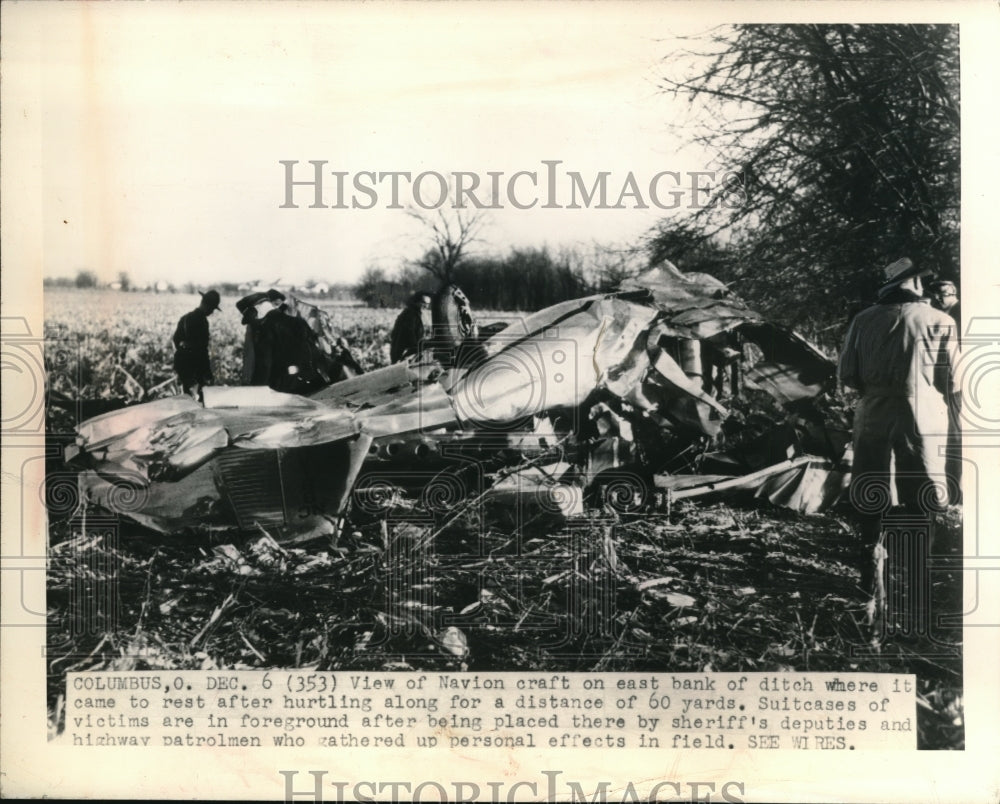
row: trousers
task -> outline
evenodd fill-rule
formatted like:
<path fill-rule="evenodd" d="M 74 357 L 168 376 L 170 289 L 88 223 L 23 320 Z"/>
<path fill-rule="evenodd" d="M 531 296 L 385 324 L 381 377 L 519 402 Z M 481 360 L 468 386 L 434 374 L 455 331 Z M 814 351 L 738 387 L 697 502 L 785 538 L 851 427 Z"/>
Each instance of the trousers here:
<path fill-rule="evenodd" d="M 912 515 L 926 515 L 931 519 L 947 505 L 948 495 L 943 448 L 947 445 L 949 429 L 948 408 L 941 395 L 926 394 L 921 396 L 867 396 L 862 398 L 855 412 L 851 493 L 851 502 L 861 518 L 863 537 L 868 547 L 877 542 L 881 516 L 891 507 L 894 494 L 900 504 Z"/>

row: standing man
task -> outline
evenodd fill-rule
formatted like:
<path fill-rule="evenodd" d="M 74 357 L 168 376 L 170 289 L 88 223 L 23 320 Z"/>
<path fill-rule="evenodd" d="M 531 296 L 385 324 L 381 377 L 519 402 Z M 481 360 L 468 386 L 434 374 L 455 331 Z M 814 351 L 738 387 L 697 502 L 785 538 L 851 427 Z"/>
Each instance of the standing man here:
<path fill-rule="evenodd" d="M 876 304 L 859 313 L 850 324 L 839 362 L 839 377 L 843 384 L 857 389 L 862 396 L 855 410 L 851 499 L 859 513 L 863 546 L 862 586 L 868 593 L 875 579 L 876 547 L 880 545 L 882 504 L 891 499 L 890 483 L 895 482 L 899 501 L 910 513 L 929 515 L 932 522 L 945 503 L 931 485 L 943 481 L 946 461 L 939 448 L 945 445 L 949 427 L 948 404 L 956 392 L 954 373 L 957 356 L 957 336 L 953 319 L 922 301 L 921 277 L 928 274 L 905 257 L 887 266 Z"/>
<path fill-rule="evenodd" d="M 319 352 L 317 337 L 306 321 L 293 311 L 288 303 L 282 302 L 279 306 L 266 314 L 262 321 L 262 327 L 269 341 L 271 350 L 268 384 L 272 389 L 287 393 L 309 394 L 327 384 L 317 369 L 315 358 Z"/>
<path fill-rule="evenodd" d="M 264 326 L 264 321 L 286 297 L 277 290 L 271 289 L 266 292 L 255 292 L 245 296 L 235 303 L 242 316 L 242 322 L 246 327 L 243 352 L 242 385 L 266 385 L 270 383 L 272 365 L 274 361 L 274 338 L 269 329 Z"/>
<path fill-rule="evenodd" d="M 431 296 L 429 292 L 419 291 L 412 296 L 395 321 L 390 340 L 390 362 L 395 363 L 400 362 L 411 356 L 419 357 L 423 349 L 422 343 L 425 333 L 425 324 L 423 318 L 429 311 L 431 304 Z"/>
<path fill-rule="evenodd" d="M 960 302 L 958 297 L 956 285 L 950 281 L 937 281 L 929 284 L 928 288 L 932 304 L 935 308 L 947 313 L 953 318 L 958 328 L 958 333 L 961 337 L 961 325 Z"/>
<path fill-rule="evenodd" d="M 961 399 L 957 394 L 949 405 L 949 431 L 948 454 L 946 462 L 946 469 L 949 479 L 950 501 L 956 505 L 962 501 L 961 481 L 962 475 Z M 960 304 L 956 285 L 950 281 L 937 281 L 929 284 L 929 293 L 932 305 L 953 318 L 956 325 L 958 338 L 961 339 L 962 331 Z"/>
<path fill-rule="evenodd" d="M 203 402 L 203 386 L 214 383 L 214 378 L 208 354 L 209 334 L 208 318 L 220 305 L 220 297 L 217 291 L 213 289 L 201 294 L 201 301 L 198 307 L 180 318 L 172 339 L 175 347 L 174 367 L 185 394 L 190 394 Z"/>

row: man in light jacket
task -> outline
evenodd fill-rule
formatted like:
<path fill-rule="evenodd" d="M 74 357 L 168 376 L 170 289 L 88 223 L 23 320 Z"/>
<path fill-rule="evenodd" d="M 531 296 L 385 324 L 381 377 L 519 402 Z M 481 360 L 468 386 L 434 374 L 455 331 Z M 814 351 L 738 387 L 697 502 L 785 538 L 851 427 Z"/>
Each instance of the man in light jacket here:
<path fill-rule="evenodd" d="M 921 278 L 931 272 L 917 268 L 909 258 L 903 258 L 887 266 L 876 304 L 858 314 L 850 324 L 839 361 L 840 382 L 859 391 L 861 398 L 855 411 L 851 500 L 860 517 L 863 545 L 862 586 L 868 593 L 875 578 L 875 548 L 880 542 L 882 512 L 888 508 L 894 481 L 899 503 L 911 514 L 929 517 L 932 533 L 935 516 L 948 501 L 945 479 L 945 457 L 941 453 L 949 432 L 948 406 L 956 396 L 955 369 L 958 353 L 958 338 L 954 319 L 923 300 Z"/>

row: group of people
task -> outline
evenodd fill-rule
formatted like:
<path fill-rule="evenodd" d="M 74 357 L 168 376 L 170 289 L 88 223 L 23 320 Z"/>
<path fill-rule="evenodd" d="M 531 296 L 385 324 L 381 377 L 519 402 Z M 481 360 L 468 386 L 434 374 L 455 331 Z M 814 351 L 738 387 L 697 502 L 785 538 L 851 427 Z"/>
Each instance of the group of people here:
<path fill-rule="evenodd" d="M 264 385 L 283 392 L 306 394 L 342 379 L 362 373 L 343 339 L 334 333 L 325 313 L 315 306 L 288 299 L 280 291 L 272 290 L 247 295 L 235 303 L 246 329 L 243 352 L 242 383 L 246 385 Z M 221 306 L 218 291 L 210 290 L 202 294 L 199 307 L 180 318 L 173 336 L 175 349 L 174 368 L 184 393 L 203 401 L 203 388 L 215 381 L 209 357 L 209 316 Z"/>
<path fill-rule="evenodd" d="M 286 298 L 281 292 L 274 289 L 247 295 L 235 303 L 246 329 L 243 352 L 242 382 L 246 385 L 266 385 L 278 391 L 306 394 L 338 380 L 362 373 L 362 369 L 352 357 L 346 343 L 334 333 L 319 308 Z M 446 367 L 466 360 L 479 332 L 468 299 L 458 286 L 446 285 L 434 294 L 424 290 L 413 294 L 395 322 L 390 338 L 389 350 L 391 363 L 421 358 L 429 352 Z M 220 307 L 220 294 L 214 289 L 203 293 L 198 307 L 180 318 L 173 336 L 175 350 L 174 367 L 184 393 L 203 401 L 203 388 L 215 381 L 209 357 L 209 316 Z"/>
<path fill-rule="evenodd" d="M 928 282 L 926 296 L 923 281 L 931 272 L 905 257 L 887 266 L 874 304 L 856 315 L 849 325 L 838 366 L 839 381 L 859 392 L 853 427 L 852 498 L 858 511 L 863 550 L 862 584 L 869 587 L 874 575 L 873 557 L 880 542 L 884 507 L 870 502 L 896 500 L 904 510 L 934 520 L 947 504 L 960 501 L 960 397 L 956 374 L 961 326 L 957 288 L 952 281 Z M 301 394 L 361 371 L 342 342 L 328 343 L 318 322 L 291 309 L 280 291 L 247 295 L 236 304 L 246 326 L 243 382 Z M 467 298 L 458 287 L 449 284 L 433 295 L 425 290 L 414 293 L 394 323 L 389 348 L 392 363 L 423 357 L 430 350 L 445 367 L 463 362 L 462 345 L 475 344 L 478 329 Z M 218 292 L 210 290 L 203 294 L 199 306 L 179 319 L 173 338 L 176 350 L 174 365 L 184 392 L 202 398 L 202 388 L 214 381 L 208 354 L 209 334 L 208 317 L 221 306 Z"/>
<path fill-rule="evenodd" d="M 851 500 L 858 514 L 862 546 L 862 588 L 871 594 L 882 541 L 883 515 L 895 499 L 904 514 L 926 521 L 932 544 L 936 520 L 948 504 L 961 501 L 960 419 L 961 397 L 956 375 L 961 335 L 957 289 L 951 281 L 929 282 L 925 297 L 923 281 L 931 272 L 905 257 L 886 266 L 875 304 L 855 316 L 848 329 L 838 365 L 840 381 L 860 393 L 854 416 Z"/>

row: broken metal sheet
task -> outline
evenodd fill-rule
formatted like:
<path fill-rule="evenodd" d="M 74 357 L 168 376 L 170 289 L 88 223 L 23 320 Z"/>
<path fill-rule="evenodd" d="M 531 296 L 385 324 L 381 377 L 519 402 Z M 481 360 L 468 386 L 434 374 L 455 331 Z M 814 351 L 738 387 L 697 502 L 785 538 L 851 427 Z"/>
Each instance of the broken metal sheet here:
<path fill-rule="evenodd" d="M 686 336 L 701 339 L 710 338 L 744 324 L 747 320 L 749 311 L 743 308 L 720 302 L 707 308 L 695 307 L 672 316 L 669 320 L 671 327 L 682 332 L 691 333 Z"/>
<path fill-rule="evenodd" d="M 370 436 L 360 435 L 353 439 L 292 450 L 224 450 L 214 459 L 176 481 L 142 484 L 143 476 L 125 473 L 118 465 L 111 466 L 112 474 L 105 477 L 106 464 L 96 471 L 89 469 L 80 473 L 81 497 L 157 531 L 167 533 L 188 527 L 238 527 L 246 531 L 259 526 L 270 529 L 283 541 L 336 533 L 336 517 L 342 511 L 371 444 Z"/>
<path fill-rule="evenodd" d="M 286 411 L 307 411 L 324 409 L 308 398 L 295 394 L 276 391 L 266 386 L 206 386 L 203 391 L 205 409 L 280 409 Z"/>
<path fill-rule="evenodd" d="M 671 501 L 714 494 L 754 490 L 754 497 L 767 499 L 773 504 L 804 514 L 812 514 L 830 509 L 849 486 L 849 474 L 837 469 L 832 462 L 817 456 L 803 455 L 743 476 L 711 475 L 656 475 L 653 480 L 657 488 L 667 492 Z"/>
<path fill-rule="evenodd" d="M 579 486 L 558 480 L 571 468 L 567 462 L 559 462 L 545 466 L 529 467 L 509 475 L 495 483 L 483 497 L 483 502 L 494 515 L 507 519 L 512 526 L 517 527 L 530 521 L 560 520 L 584 514 L 583 491 Z"/>
<path fill-rule="evenodd" d="M 658 474 L 654 476 L 655 487 L 663 491 L 676 492 L 687 489 L 712 486 L 733 479 L 734 475 L 702 474 L 679 474 L 675 475 L 669 474 Z"/>
<path fill-rule="evenodd" d="M 669 484 L 674 481 L 661 481 L 661 478 L 672 478 L 671 474 L 666 476 L 658 475 L 654 476 L 654 484 L 659 488 L 668 488 L 672 500 L 691 498 L 716 493 L 738 490 L 758 489 L 766 478 L 776 475 L 780 475 L 798 467 L 805 466 L 811 461 L 817 460 L 815 456 L 801 456 L 749 474 L 716 481 L 710 481 L 701 485 L 675 490 L 669 489 Z M 661 487 L 661 482 L 666 484 Z"/>
<path fill-rule="evenodd" d="M 512 345 L 546 333 L 552 337 L 559 337 L 558 327 L 565 321 L 588 309 L 593 303 L 604 298 L 604 295 L 594 295 L 577 299 L 561 302 L 525 316 L 513 318 L 501 329 L 491 335 L 482 342 L 488 357 L 492 357 Z"/>
<path fill-rule="evenodd" d="M 459 421 L 487 427 L 497 423 L 513 423 L 552 409 L 578 407 L 591 392 L 604 382 L 610 370 L 625 360 L 656 314 L 656 310 L 613 298 L 593 297 L 586 300 L 558 305 L 514 323 L 485 343 L 490 359 L 465 375 L 451 391 Z"/>
<path fill-rule="evenodd" d="M 730 293 L 726 285 L 708 274 L 694 272 L 686 273 L 679 271 L 670 261 L 665 261 L 635 278 L 622 283 L 621 290 L 648 294 L 656 306 L 665 314 L 662 324 L 673 336 L 691 338 L 706 338 L 748 322 L 762 321 L 761 316 L 746 306 L 744 302 Z"/>
<path fill-rule="evenodd" d="M 368 408 L 358 411 L 356 418 L 365 431 L 376 437 L 438 428 L 456 423 L 457 419 L 451 398 L 439 384 L 433 383 L 421 387 L 419 394 L 409 394 L 372 408 Z"/>
<path fill-rule="evenodd" d="M 662 349 L 656 357 L 653 368 L 647 375 L 647 381 L 634 389 L 626 399 L 644 409 L 661 411 L 677 423 L 706 435 L 713 436 L 719 431 L 724 417 L 728 415 L 728 410 L 712 397 L 704 392 L 699 381 L 688 376 L 678 364 Z"/>
<path fill-rule="evenodd" d="M 768 323 L 743 324 L 739 331 L 744 339 L 756 345 L 763 352 L 764 359 L 745 371 L 744 378 L 754 386 L 767 392 L 784 404 L 802 399 L 814 397 L 821 393 L 835 373 L 835 364 L 816 347 L 796 333 Z"/>
<path fill-rule="evenodd" d="M 212 466 L 206 464 L 178 481 L 152 483 L 145 487 L 122 481 L 120 475 L 110 479 L 93 470 L 85 470 L 79 474 L 81 497 L 117 514 L 125 516 L 147 527 L 165 533 L 188 527 L 224 526 L 229 524 L 229 512 L 214 481 Z"/>
<path fill-rule="evenodd" d="M 849 475 L 842 471 L 837 470 L 832 462 L 811 455 L 812 460 L 781 473 L 767 478 L 758 489 L 755 496 L 759 498 L 766 498 L 773 504 L 788 508 L 803 514 L 813 514 L 831 508 L 846 490 L 849 484 Z"/>
<path fill-rule="evenodd" d="M 303 445 L 320 443 L 350 436 L 358 430 L 349 424 L 351 412 L 298 395 L 275 391 L 265 386 L 244 386 L 235 388 L 217 387 L 205 389 L 206 408 L 218 413 L 234 444 L 246 448 L 274 448 L 294 445 L 293 441 Z M 283 427 L 294 423 L 287 443 L 275 443 L 275 439 L 281 437 Z"/>
<path fill-rule="evenodd" d="M 432 362 L 413 364 L 402 362 L 381 368 L 374 371 L 333 384 L 311 395 L 308 399 L 329 404 L 361 406 L 376 406 L 406 397 L 413 394 L 415 390 L 425 383 L 431 382 L 441 374 L 441 366 Z"/>
<path fill-rule="evenodd" d="M 621 285 L 622 290 L 646 291 L 652 294 L 657 303 L 672 310 L 685 308 L 685 304 L 698 299 L 714 300 L 727 293 L 728 289 L 724 283 L 709 274 L 697 272 L 682 272 L 667 259 L 632 279 L 624 280 Z"/>
<path fill-rule="evenodd" d="M 174 415 L 182 412 L 201 409 L 201 405 L 189 396 L 176 396 L 125 408 L 109 412 L 84 421 L 77 426 L 78 442 L 87 449 L 92 450 L 104 447 L 107 442 L 120 439 L 132 431 L 169 418 Z"/>
<path fill-rule="evenodd" d="M 768 393 L 783 403 L 789 403 L 801 399 L 814 397 L 823 391 L 823 384 L 804 384 L 798 377 L 799 372 L 797 368 L 786 365 L 776 364 L 767 361 L 764 361 L 745 371 L 743 378 L 749 386 Z"/>
<path fill-rule="evenodd" d="M 229 436 L 219 415 L 205 410 L 195 403 L 194 409 L 183 406 L 180 412 L 173 412 L 177 408 L 153 402 L 111 413 L 96 429 L 80 427 L 79 448 L 90 454 L 94 460 L 121 467 L 123 471 L 139 474 L 147 480 L 168 480 L 180 477 L 196 468 L 229 443 Z M 153 410 L 140 410 L 148 406 L 155 406 Z M 96 443 L 88 439 L 99 436 Z M 158 420 L 154 414 L 164 416 Z"/>
<path fill-rule="evenodd" d="M 729 412 L 721 403 L 703 391 L 700 382 L 688 376 L 678 364 L 665 352 L 660 351 L 653 365 L 655 372 L 650 379 L 657 384 L 690 397 L 712 408 L 722 416 L 727 416 Z"/>
<path fill-rule="evenodd" d="M 270 449 L 304 447 L 344 440 L 357 434 L 362 429 L 350 411 L 330 411 L 267 424 L 266 426 L 242 434 L 232 439 L 233 446 L 245 449 Z"/>
<path fill-rule="evenodd" d="M 523 456 L 535 455 L 554 448 L 565 441 L 567 434 L 561 434 L 557 433 L 551 418 L 543 415 L 533 417 L 533 426 L 531 432 L 516 432 L 508 435 L 507 440 L 508 448 L 517 452 Z"/>
<path fill-rule="evenodd" d="M 627 397 L 631 391 L 639 386 L 649 370 L 651 363 L 649 351 L 647 347 L 648 336 L 640 336 L 628 354 L 618 364 L 608 368 L 605 376 L 604 387 L 613 394 L 623 399 Z"/>

